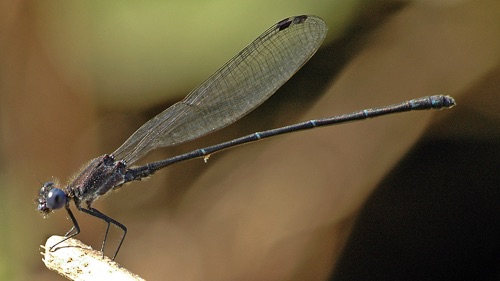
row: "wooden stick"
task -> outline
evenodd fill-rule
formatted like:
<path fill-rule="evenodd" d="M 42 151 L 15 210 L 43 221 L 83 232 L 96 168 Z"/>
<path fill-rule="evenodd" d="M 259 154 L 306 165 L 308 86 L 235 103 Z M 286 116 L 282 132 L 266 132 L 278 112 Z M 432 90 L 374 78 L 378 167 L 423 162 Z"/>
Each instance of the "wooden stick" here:
<path fill-rule="evenodd" d="M 45 246 L 40 246 L 46 251 L 41 253 L 44 257 L 43 260 L 47 268 L 58 273 L 69 280 L 102 280 L 106 281 L 113 280 L 145 280 L 137 275 L 132 273 L 107 257 L 102 258 L 102 253 L 93 249 L 89 246 L 76 239 L 69 239 L 56 246 L 54 249 L 50 250 L 51 246 L 65 238 L 61 236 L 52 236 L 46 242 Z"/>

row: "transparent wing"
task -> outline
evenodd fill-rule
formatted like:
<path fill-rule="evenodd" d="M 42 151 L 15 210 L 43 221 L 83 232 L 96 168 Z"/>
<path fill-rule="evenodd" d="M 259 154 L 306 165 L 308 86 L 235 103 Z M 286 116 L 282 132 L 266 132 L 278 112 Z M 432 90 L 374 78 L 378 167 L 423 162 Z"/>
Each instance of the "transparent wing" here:
<path fill-rule="evenodd" d="M 327 26 L 320 17 L 303 15 L 285 19 L 272 26 L 196 88 L 183 100 L 171 106 L 144 124 L 123 143 L 113 154 L 117 160 L 125 160 L 128 164 L 132 164 L 153 149 L 161 147 L 176 145 L 199 137 L 224 127 L 234 122 L 255 108 L 267 99 L 275 92 L 302 66 L 307 62 L 320 46 L 327 33 Z"/>

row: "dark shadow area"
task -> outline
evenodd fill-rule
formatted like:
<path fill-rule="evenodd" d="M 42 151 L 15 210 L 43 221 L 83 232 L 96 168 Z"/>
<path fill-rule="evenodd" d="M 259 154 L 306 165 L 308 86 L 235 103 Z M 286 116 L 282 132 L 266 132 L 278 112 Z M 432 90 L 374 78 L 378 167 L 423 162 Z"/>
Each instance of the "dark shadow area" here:
<path fill-rule="evenodd" d="M 333 274 L 329 280 L 500 280 L 500 172 L 500 146 L 498 142 L 481 140 L 442 140 L 422 141 L 392 172 L 369 199 L 361 213 Z"/>

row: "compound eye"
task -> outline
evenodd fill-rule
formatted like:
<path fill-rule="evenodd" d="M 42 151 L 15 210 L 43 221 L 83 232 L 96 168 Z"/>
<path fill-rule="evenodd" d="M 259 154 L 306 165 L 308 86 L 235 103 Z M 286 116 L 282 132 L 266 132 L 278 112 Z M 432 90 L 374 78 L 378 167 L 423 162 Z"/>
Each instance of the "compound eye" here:
<path fill-rule="evenodd" d="M 52 210 L 61 208 L 66 204 L 67 198 L 67 197 L 63 190 L 62 190 L 58 188 L 52 188 L 54 189 L 50 190 L 47 196 L 46 203 L 47 207 Z"/>

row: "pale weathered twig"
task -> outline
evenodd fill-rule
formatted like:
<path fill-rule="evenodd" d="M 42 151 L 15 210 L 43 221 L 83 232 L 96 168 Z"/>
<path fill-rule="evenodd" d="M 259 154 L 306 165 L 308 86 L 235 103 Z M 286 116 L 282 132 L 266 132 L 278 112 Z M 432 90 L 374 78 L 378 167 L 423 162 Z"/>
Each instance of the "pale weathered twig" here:
<path fill-rule="evenodd" d="M 40 246 L 46 250 L 42 255 L 44 256 L 43 261 L 48 268 L 71 280 L 103 280 L 107 281 L 112 280 L 145 280 L 140 277 L 132 273 L 107 257 L 102 258 L 102 253 L 93 249 L 89 246 L 84 244 L 80 241 L 75 239 L 70 239 L 56 246 L 54 249 L 50 250 L 50 247 L 65 237 L 59 236 L 52 236 L 46 242 L 45 246 Z"/>

